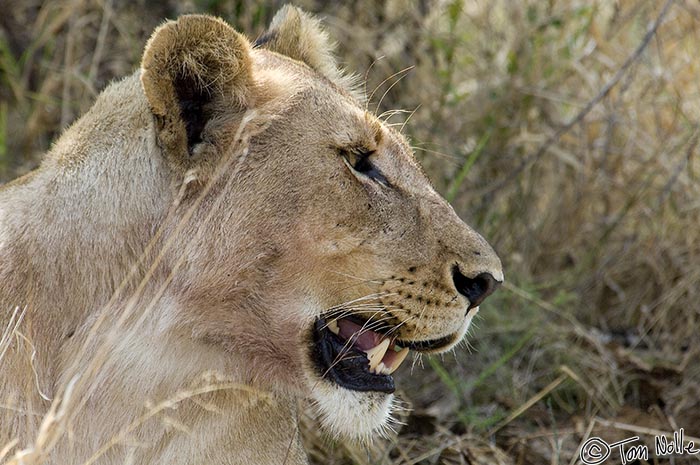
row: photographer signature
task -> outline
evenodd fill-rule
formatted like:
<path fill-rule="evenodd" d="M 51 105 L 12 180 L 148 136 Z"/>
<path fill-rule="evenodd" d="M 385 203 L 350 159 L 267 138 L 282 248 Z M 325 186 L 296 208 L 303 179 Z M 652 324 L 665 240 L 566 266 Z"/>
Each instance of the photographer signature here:
<path fill-rule="evenodd" d="M 584 465 L 595 465 L 603 463 L 612 455 L 613 451 L 619 456 L 623 465 L 636 460 L 649 460 L 650 452 L 649 447 L 643 444 L 636 444 L 640 439 L 638 435 L 612 443 L 608 443 L 599 437 L 593 437 L 587 440 L 581 447 L 579 451 L 579 457 Z M 654 457 L 690 455 L 700 455 L 700 450 L 693 441 L 685 441 L 684 429 L 681 428 L 673 433 L 672 440 L 663 435 L 656 435 L 654 441 Z"/>

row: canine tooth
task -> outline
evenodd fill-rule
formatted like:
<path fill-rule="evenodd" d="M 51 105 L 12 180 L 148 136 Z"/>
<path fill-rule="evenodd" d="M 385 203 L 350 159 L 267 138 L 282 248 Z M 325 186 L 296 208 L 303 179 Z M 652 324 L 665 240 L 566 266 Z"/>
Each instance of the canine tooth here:
<path fill-rule="evenodd" d="M 388 373 L 385 374 L 391 374 L 398 369 L 398 368 L 405 359 L 409 353 L 409 349 L 410 348 L 406 347 L 397 352 L 396 357 L 390 367 L 387 367 Z"/>
<path fill-rule="evenodd" d="M 369 360 L 369 372 L 376 372 L 376 369 L 379 364 L 384 356 L 390 344 L 390 339 L 383 339 L 378 345 L 372 348 L 365 351 Z"/>
<path fill-rule="evenodd" d="M 337 320 L 333 319 L 327 323 L 327 328 L 335 334 L 338 335 L 340 330 L 338 325 Z"/>

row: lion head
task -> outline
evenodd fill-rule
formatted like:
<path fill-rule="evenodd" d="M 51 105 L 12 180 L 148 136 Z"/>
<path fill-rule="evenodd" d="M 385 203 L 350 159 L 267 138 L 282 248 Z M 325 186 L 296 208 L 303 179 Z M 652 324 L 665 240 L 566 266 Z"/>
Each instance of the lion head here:
<path fill-rule="evenodd" d="M 198 338 L 219 344 L 249 361 L 248 376 L 258 382 L 310 396 L 320 409 L 325 423 L 336 432 L 361 437 L 381 429 L 388 419 L 395 387 L 392 375 L 409 351 L 442 352 L 460 342 L 480 304 L 503 279 L 500 261 L 488 243 L 457 216 L 448 203 L 436 192 L 417 163 L 405 138 L 368 111 L 333 62 L 327 39 L 316 20 L 288 6 L 277 14 L 269 31 L 252 46 L 221 21 L 201 16 L 184 17 L 157 30 L 148 44 L 143 60 L 141 81 L 158 124 L 158 137 L 181 178 L 189 170 L 208 171 L 203 165 L 224 157 L 247 111 L 267 120 L 263 130 L 258 124 L 245 152 L 236 154 L 221 179 L 235 178 L 232 183 L 218 182 L 207 196 L 222 200 L 213 218 L 199 218 L 194 224 L 208 223 L 215 236 L 176 249 L 191 260 L 176 280 L 184 312 L 182 316 Z"/>

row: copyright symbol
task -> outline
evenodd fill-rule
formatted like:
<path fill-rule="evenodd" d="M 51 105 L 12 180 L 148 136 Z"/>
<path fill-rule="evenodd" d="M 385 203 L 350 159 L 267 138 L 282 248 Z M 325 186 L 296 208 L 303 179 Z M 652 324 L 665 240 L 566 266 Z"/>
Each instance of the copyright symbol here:
<path fill-rule="evenodd" d="M 600 464 L 606 460 L 610 456 L 611 450 L 609 446 L 605 441 L 598 437 L 592 437 L 585 442 L 580 449 L 579 456 L 582 462 L 586 465 L 595 465 Z"/>

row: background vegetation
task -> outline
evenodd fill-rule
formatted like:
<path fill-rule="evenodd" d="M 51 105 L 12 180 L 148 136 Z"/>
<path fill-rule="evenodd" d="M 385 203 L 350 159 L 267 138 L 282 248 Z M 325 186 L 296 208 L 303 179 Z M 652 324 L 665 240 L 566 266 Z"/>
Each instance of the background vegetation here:
<path fill-rule="evenodd" d="M 601 436 L 610 442 L 635 435 L 652 442 L 654 435 L 684 427 L 686 436 L 700 437 L 700 192 L 698 150 L 700 131 L 700 4 L 693 0 L 524 0 L 396 0 L 344 2 L 302 0 L 295 3 L 325 17 L 343 63 L 366 78 L 371 107 L 404 130 L 433 181 L 466 220 L 486 236 L 502 256 L 508 284 L 484 304 L 469 346 L 442 358 L 422 358 L 401 376 L 402 398 L 410 408 L 396 437 L 366 446 L 339 443 L 318 435 L 308 414 L 305 436 L 317 464 L 575 464 L 579 445 L 588 437 Z M 218 14 L 252 37 L 261 33 L 281 3 L 244 0 L 137 1 L 103 0 L 4 0 L 0 22 L 0 180 L 8 180 L 36 166 L 52 140 L 85 109 L 112 78 L 129 74 L 137 65 L 147 36 L 163 19 L 194 11 Z M 698 463 L 698 458 L 686 457 L 649 463 Z"/>

